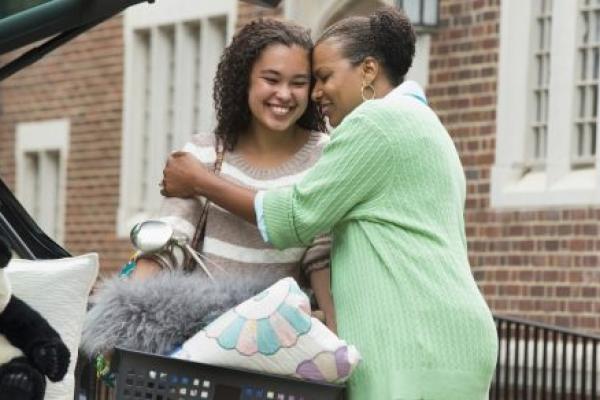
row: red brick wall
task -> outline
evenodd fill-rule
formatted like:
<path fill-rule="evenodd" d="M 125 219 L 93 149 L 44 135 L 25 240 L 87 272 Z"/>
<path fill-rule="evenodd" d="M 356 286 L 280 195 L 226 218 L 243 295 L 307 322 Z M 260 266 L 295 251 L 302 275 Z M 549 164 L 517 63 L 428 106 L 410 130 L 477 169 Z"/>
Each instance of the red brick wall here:
<path fill-rule="evenodd" d="M 8 79 L 0 85 L 0 103 L 2 105 L 0 119 L 0 175 L 14 189 L 14 148 L 15 124 L 57 118 L 69 118 L 71 123 L 70 142 L 70 152 L 67 167 L 66 219 L 65 246 L 73 255 L 95 250 L 100 253 L 102 268 L 114 269 L 128 257 L 129 249 L 125 241 L 117 239 L 115 235 L 119 192 L 122 104 L 123 52 L 121 17 L 115 17 L 83 35 Z"/>
<path fill-rule="evenodd" d="M 441 0 L 441 26 L 432 39 L 429 96 L 431 103 L 454 139 L 464 164 L 468 185 L 466 221 L 471 264 L 476 278 L 490 305 L 496 313 L 522 316 L 555 324 L 600 332 L 600 271 L 599 266 L 600 242 L 598 238 L 600 209 L 594 208 L 568 209 L 544 209 L 529 211 L 500 212 L 490 208 L 490 171 L 494 162 L 496 94 L 498 63 L 500 1 L 496 0 Z"/>

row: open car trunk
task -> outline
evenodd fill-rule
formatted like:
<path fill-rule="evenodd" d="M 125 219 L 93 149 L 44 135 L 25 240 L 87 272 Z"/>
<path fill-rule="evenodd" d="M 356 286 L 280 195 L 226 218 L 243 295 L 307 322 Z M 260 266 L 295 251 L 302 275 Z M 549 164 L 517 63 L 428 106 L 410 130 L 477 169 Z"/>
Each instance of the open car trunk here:
<path fill-rule="evenodd" d="M 15 252 L 22 258 L 31 259 L 54 259 L 58 258 L 69 257 L 70 255 L 67 251 L 48 236 L 43 231 L 15 197 L 0 177 L 0 235 L 7 238 Z"/>
<path fill-rule="evenodd" d="M 70 256 L 69 252 L 58 244 L 43 231 L 15 197 L 6 184 L 0 179 L 0 235 L 8 240 L 11 246 L 18 256 L 25 259 L 56 259 Z M 81 400 L 91 400 L 102 399 L 98 394 L 99 389 L 92 362 L 84 357 L 78 356 L 75 372 L 75 388 L 74 399 Z"/>

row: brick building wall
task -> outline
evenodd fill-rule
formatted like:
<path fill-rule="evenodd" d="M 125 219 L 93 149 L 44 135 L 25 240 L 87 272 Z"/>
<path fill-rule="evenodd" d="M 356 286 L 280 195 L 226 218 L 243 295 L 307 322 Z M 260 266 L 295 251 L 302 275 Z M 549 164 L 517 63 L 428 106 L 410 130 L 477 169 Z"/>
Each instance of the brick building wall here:
<path fill-rule="evenodd" d="M 441 26 L 432 34 L 428 93 L 431 103 L 454 139 L 464 164 L 468 185 L 466 220 L 470 259 L 476 279 L 494 312 L 519 316 L 592 331 L 600 331 L 600 303 L 595 299 L 600 292 L 598 223 L 600 208 L 548 209 L 521 211 L 498 211 L 490 208 L 490 171 L 494 161 L 495 144 L 500 0 L 440 0 Z M 0 175 L 14 189 L 14 135 L 16 123 L 66 117 L 71 119 L 71 152 L 68 164 L 67 211 L 65 247 L 75 254 L 91 251 L 99 251 L 104 274 L 116 270 L 130 254 L 129 241 L 115 237 L 119 196 L 123 67 L 122 18 L 116 17 L 87 33 L 0 85 Z M 240 2 L 237 26 L 262 15 L 281 15 L 281 7 L 274 12 Z"/>
<path fill-rule="evenodd" d="M 466 209 L 467 230 L 470 260 L 476 278 L 489 304 L 496 313 L 517 315 L 550 323 L 592 331 L 600 331 L 600 283 L 598 225 L 600 208 L 554 209 L 542 208 L 538 210 L 516 211 L 496 211 L 490 207 L 490 173 L 495 156 L 496 114 L 500 0 L 442 0 L 441 5 L 441 22 L 439 30 L 432 37 L 429 96 L 432 105 L 451 134 L 461 155 L 468 181 L 468 195 Z"/>
<path fill-rule="evenodd" d="M 119 191 L 122 106 L 123 56 L 122 17 L 115 17 L 86 33 L 3 82 L 0 86 L 0 175 L 14 191 L 15 185 L 15 136 L 16 124 L 22 122 L 33 122 L 57 118 L 70 118 L 70 152 L 67 164 L 66 212 L 64 245 L 73 255 L 95 250 L 101 255 L 102 268 L 113 269 L 129 256 L 130 250 L 125 241 L 116 238 L 115 233 Z"/>

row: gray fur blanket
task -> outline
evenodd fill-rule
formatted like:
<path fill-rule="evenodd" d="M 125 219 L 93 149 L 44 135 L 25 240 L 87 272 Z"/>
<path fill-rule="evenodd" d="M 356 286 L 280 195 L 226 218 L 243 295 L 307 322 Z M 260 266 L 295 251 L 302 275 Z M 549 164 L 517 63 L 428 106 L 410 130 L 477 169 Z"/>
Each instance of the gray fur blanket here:
<path fill-rule="evenodd" d="M 165 272 L 145 280 L 123 280 L 115 277 L 102 282 L 92 297 L 93 306 L 87 314 L 82 333 L 81 349 L 90 356 L 109 351 L 116 346 L 157 354 L 164 354 L 171 351 L 227 310 L 260 292 L 274 283 L 273 278 L 257 275 L 250 279 L 239 280 L 234 277 L 222 280 L 216 286 L 201 273 L 185 274 L 178 272 Z"/>

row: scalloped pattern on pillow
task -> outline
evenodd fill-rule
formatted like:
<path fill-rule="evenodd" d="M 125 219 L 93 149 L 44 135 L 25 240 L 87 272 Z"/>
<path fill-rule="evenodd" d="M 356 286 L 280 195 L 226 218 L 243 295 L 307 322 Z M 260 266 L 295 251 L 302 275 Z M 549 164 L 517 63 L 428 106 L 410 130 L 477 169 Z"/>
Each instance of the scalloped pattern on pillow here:
<path fill-rule="evenodd" d="M 235 307 L 227 312 L 205 328 L 207 337 L 215 339 L 222 348 L 229 350 L 235 349 L 244 356 L 250 356 L 257 353 L 268 355 L 275 354 L 281 347 L 290 347 L 296 344 L 299 337 L 307 333 L 311 328 L 310 305 L 306 296 L 296 285 L 288 284 L 281 284 L 272 286 L 249 300 Z"/>
<path fill-rule="evenodd" d="M 310 316 L 310 306 L 308 297 L 301 291 L 294 279 L 288 277 L 279 281 L 264 291 L 233 308 L 218 318 L 184 343 L 181 349 L 171 355 L 176 358 L 216 365 L 241 368 L 290 376 L 313 381 L 341 383 L 348 379 L 361 358 L 355 347 L 340 339 L 318 320 Z"/>

